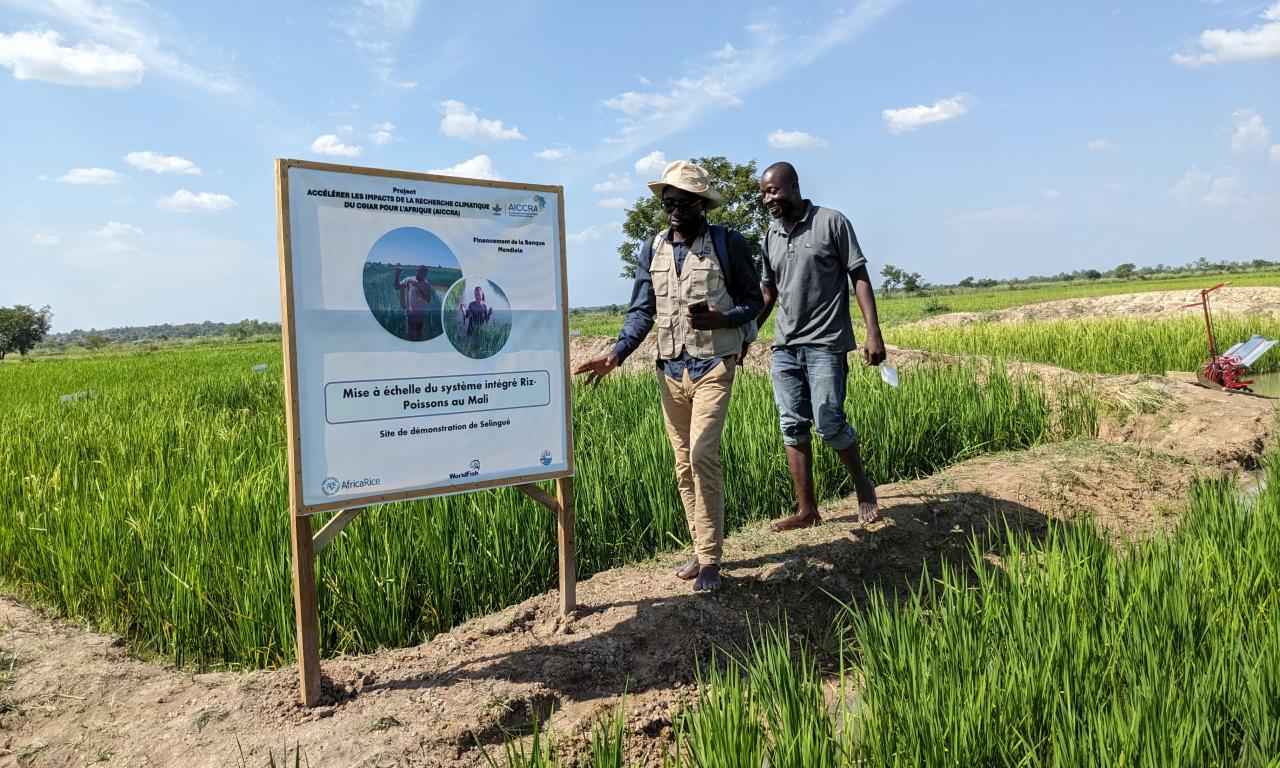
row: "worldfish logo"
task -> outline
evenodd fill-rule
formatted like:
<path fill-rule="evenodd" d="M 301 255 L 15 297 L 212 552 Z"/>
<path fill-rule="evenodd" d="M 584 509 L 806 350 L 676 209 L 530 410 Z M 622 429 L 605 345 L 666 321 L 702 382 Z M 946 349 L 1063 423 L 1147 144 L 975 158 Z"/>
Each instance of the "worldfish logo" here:
<path fill-rule="evenodd" d="M 480 472 L 480 463 L 478 459 L 474 459 L 470 462 L 468 471 L 457 473 L 449 473 L 449 479 L 458 479 L 478 476 Z"/>

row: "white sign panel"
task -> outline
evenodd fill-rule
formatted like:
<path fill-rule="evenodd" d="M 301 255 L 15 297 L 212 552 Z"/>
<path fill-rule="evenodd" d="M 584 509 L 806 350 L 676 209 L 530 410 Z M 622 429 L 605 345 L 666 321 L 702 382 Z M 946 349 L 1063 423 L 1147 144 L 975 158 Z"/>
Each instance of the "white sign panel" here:
<path fill-rule="evenodd" d="M 514 185 L 280 160 L 282 251 L 287 350 L 294 401 L 290 420 L 296 489 L 306 512 L 570 475 L 572 466 L 567 389 L 567 346 L 561 187 Z"/>

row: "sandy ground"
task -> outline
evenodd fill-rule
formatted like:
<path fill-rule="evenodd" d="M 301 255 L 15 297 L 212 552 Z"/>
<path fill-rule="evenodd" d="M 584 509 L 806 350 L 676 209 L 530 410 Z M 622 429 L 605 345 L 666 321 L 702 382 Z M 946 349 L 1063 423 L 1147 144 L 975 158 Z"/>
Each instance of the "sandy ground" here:
<path fill-rule="evenodd" d="M 1103 390 L 1120 393 L 1098 439 L 1075 440 L 1022 452 L 976 458 L 927 478 L 879 488 L 886 519 L 870 526 L 857 523 L 853 498 L 824 506 L 824 526 L 775 536 L 762 524 L 739 531 L 726 542 L 726 588 L 713 595 L 697 595 L 671 576 L 679 554 L 595 575 L 579 584 L 580 611 L 568 620 L 560 619 L 554 592 L 460 626 L 417 647 L 325 660 L 323 706 L 310 710 L 299 707 L 296 669 L 200 674 L 132 658 L 122 641 L 49 618 L 11 599 L 0 598 L 0 766 L 264 766 L 271 765 L 350 766 L 482 766 L 505 732 L 526 733 L 534 719 L 547 719 L 570 755 L 581 746 L 593 722 L 625 699 L 631 757 L 657 765 L 657 746 L 670 736 L 672 716 L 692 693 L 695 666 L 716 648 L 739 649 L 750 639 L 750 627 L 786 614 L 793 636 L 824 654 L 830 648 L 829 621 L 839 599 L 862 605 L 875 593 L 898 597 L 918 582 L 922 568 L 966 561 L 968 537 L 1005 521 L 1036 537 L 1054 520 L 1070 525 L 1092 518 L 1120 538 L 1144 537 L 1175 523 L 1193 477 L 1254 469 L 1275 435 L 1274 401 L 1216 392 L 1163 377 L 1096 377 Z M 573 339 L 574 364 L 608 348 L 608 340 Z M 894 349 L 890 359 L 904 367 L 944 356 Z M 767 345 L 757 344 L 747 365 L 767 368 Z M 627 366 L 652 366 L 652 356 L 642 349 Z M 1043 376 L 1078 376 L 1046 366 L 1032 367 Z"/>
<path fill-rule="evenodd" d="M 964 325 L 980 322 L 1067 319 L 1131 316 L 1176 318 L 1200 311 L 1182 306 L 1199 300 L 1198 292 L 1182 290 L 1069 299 L 1027 305 L 991 312 L 958 312 L 941 315 L 904 326 L 917 328 L 922 327 Z M 1280 287 L 1236 287 L 1228 286 L 1211 294 L 1211 311 L 1234 314 L 1252 314 L 1280 316 Z"/>

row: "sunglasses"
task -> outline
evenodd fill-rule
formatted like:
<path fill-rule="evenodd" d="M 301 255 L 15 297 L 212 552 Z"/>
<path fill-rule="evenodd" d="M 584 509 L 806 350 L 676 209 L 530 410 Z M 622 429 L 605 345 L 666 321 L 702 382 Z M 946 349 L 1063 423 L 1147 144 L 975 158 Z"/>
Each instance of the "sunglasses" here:
<path fill-rule="evenodd" d="M 664 211 L 670 213 L 679 210 L 684 213 L 689 213 L 694 211 L 697 205 L 703 201 L 699 198 L 689 198 L 680 200 L 672 199 L 662 199 L 661 206 Z"/>

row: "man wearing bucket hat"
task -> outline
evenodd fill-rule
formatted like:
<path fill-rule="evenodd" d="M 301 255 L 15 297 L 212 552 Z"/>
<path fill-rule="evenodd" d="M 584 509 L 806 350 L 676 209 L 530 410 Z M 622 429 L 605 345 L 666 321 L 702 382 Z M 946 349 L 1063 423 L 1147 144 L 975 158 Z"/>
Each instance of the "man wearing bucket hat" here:
<path fill-rule="evenodd" d="M 674 161 L 649 186 L 667 214 L 669 227 L 643 246 L 638 259 L 632 297 L 621 334 L 610 352 L 579 365 L 574 374 L 587 373 L 587 383 L 594 384 L 626 360 L 656 324 L 658 378 L 665 423 L 674 454 L 677 481 L 693 546 L 693 556 L 674 573 L 679 578 L 693 581 L 696 592 L 719 588 L 724 526 L 724 486 L 720 455 L 720 445 L 735 369 L 764 304 L 748 244 L 738 232 L 707 224 L 706 212 L 722 203 L 721 195 L 711 187 L 708 172 L 692 162 Z"/>
<path fill-rule="evenodd" d="M 806 527 L 821 523 L 814 492 L 811 425 L 837 454 L 853 479 L 862 523 L 874 522 L 880 518 L 875 488 L 865 473 L 859 450 L 857 434 L 848 423 L 843 409 L 848 371 L 848 353 L 856 348 L 850 317 L 848 286 L 851 280 L 867 331 L 862 354 L 867 365 L 878 365 L 886 359 L 874 296 L 864 258 L 849 220 L 837 210 L 817 206 L 801 196 L 797 172 L 790 163 L 779 162 L 769 166 L 761 176 L 760 187 L 764 205 L 774 219 L 765 236 L 762 287 L 766 305 L 757 320 L 762 324 L 781 297 L 771 363 L 771 374 L 786 455 L 798 503 L 797 512 L 774 523 L 774 532 Z"/>

